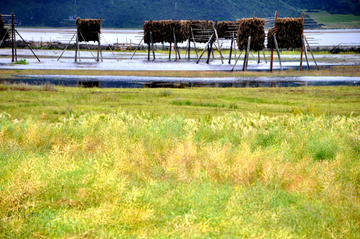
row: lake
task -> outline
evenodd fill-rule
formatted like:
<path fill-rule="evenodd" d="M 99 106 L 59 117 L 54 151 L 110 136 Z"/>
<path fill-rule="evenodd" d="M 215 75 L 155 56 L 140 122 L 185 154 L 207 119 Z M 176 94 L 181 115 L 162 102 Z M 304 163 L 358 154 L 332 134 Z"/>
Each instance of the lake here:
<path fill-rule="evenodd" d="M 340 46 L 360 46 L 360 29 L 336 29 L 332 30 L 322 29 L 320 30 L 306 30 L 305 35 L 311 46 L 317 47 L 342 45 Z M 26 41 L 60 42 L 64 43 L 68 42 L 75 33 L 77 29 L 53 28 L 20 28 L 19 26 L 18 31 Z M 143 31 L 140 29 L 102 29 L 102 44 L 129 43 L 138 44 L 143 36 Z M 226 47 L 230 42 L 227 40 L 222 40 L 220 44 Z M 185 46 L 185 43 L 181 44 Z"/>

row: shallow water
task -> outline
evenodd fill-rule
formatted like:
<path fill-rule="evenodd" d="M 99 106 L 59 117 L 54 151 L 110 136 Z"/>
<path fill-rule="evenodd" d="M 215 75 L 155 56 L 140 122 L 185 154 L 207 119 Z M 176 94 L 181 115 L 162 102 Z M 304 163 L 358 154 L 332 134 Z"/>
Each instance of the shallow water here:
<path fill-rule="evenodd" d="M 10 83 L 20 83 L 20 82 L 39 85 L 49 83 L 57 85 L 72 86 L 97 87 L 106 88 L 141 88 L 148 87 L 152 88 L 165 87 L 175 88 L 194 87 L 277 87 L 288 87 L 311 86 L 336 86 L 340 85 L 355 86 L 360 86 L 360 77 L 341 77 L 327 76 L 317 77 L 311 76 L 289 77 L 251 77 L 215 78 L 195 78 L 173 77 L 155 77 L 133 76 L 87 76 L 65 75 L 19 75 L 16 80 L 11 80 Z"/>
<path fill-rule="evenodd" d="M 58 50 L 34 50 L 41 62 L 37 61 L 29 50 L 23 49 L 18 51 L 18 59 L 25 59 L 29 64 L 23 65 L 11 64 L 11 57 L 0 58 L 0 69 L 15 69 L 19 70 L 24 69 L 53 70 L 69 70 L 73 69 L 92 70 L 108 70 L 131 71 L 226 71 L 231 71 L 235 63 L 235 59 L 228 65 L 228 59 L 224 59 L 224 65 L 218 57 L 206 64 L 206 57 L 202 58 L 198 65 L 196 62 L 196 56 L 192 54 L 190 62 L 182 56 L 181 60 L 174 61 L 174 55 L 171 61 L 168 60 L 168 54 L 156 53 L 156 60 L 147 61 L 147 53 L 137 53 L 131 61 L 132 53 L 126 52 L 116 52 L 115 56 L 110 52 L 103 52 L 104 61 L 96 62 L 89 51 L 81 51 L 81 57 L 78 62 L 74 62 L 75 52 L 71 50 L 65 52 L 61 59 L 57 60 L 62 51 Z M 321 68 L 326 68 L 337 65 L 355 65 L 360 63 L 360 54 L 352 55 L 317 55 L 315 59 L 319 59 L 318 64 Z M 269 71 L 270 67 L 269 61 L 270 57 L 266 55 L 267 63 L 262 57 L 259 65 L 252 55 L 249 59 L 248 68 L 249 71 Z M 284 70 L 293 69 L 298 70 L 300 65 L 299 55 L 284 55 L 282 65 Z M 244 53 L 233 70 L 238 71 L 242 70 Z M 274 70 L 279 70 L 280 66 L 276 56 L 274 58 Z M 2 56 L 6 56 L 11 53 L 11 49 L 3 49 Z M 315 70 L 315 63 L 309 58 L 310 67 Z M 307 69 L 307 65 L 304 56 L 303 61 L 303 69 Z M 292 61 L 286 60 L 290 58 L 294 59 Z M 230 56 L 224 56 L 227 58 Z"/>

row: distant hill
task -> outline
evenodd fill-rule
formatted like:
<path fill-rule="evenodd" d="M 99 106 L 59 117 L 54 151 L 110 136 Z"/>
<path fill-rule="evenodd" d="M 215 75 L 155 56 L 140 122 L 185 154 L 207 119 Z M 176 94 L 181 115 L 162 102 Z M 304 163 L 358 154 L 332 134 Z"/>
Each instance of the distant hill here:
<path fill-rule="evenodd" d="M 316 9 L 329 11 L 331 13 L 349 13 L 360 15 L 360 1 L 356 0 L 274 0 L 196 0 L 184 0 L 180 1 L 174 0 L 158 0 L 150 1 L 140 0 L 136 1 L 114 0 L 65 0 L 61 1 L 55 0 L 2 0 L 0 4 L 0 14 L 8 14 L 13 11 L 17 19 L 20 26 L 53 27 L 62 27 L 67 26 L 63 23 L 66 18 L 72 22 L 76 17 L 87 18 L 97 18 L 102 17 L 103 21 L 103 27 L 126 28 L 141 28 L 145 20 L 162 20 L 166 19 L 185 20 L 234 20 L 252 16 L 267 17 L 273 17 L 276 10 L 280 17 L 300 17 L 300 9 Z"/>

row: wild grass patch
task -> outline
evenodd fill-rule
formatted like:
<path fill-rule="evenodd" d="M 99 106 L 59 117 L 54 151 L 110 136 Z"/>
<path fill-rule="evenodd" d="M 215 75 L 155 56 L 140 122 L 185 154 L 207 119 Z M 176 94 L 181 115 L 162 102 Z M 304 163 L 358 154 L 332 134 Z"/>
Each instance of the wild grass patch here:
<path fill-rule="evenodd" d="M 226 104 L 222 103 L 203 102 L 192 102 L 188 100 L 175 100 L 171 101 L 171 104 L 181 106 L 188 106 L 203 107 L 220 108 L 227 108 L 227 107 L 231 109 L 236 109 L 239 107 L 235 104 L 230 104 L 227 106 Z"/>
<path fill-rule="evenodd" d="M 233 113 L 218 117 L 211 115 L 193 119 L 177 116 L 155 116 L 149 113 L 135 114 L 117 111 L 109 114 L 90 113 L 65 115 L 62 122 L 39 121 L 30 117 L 16 121 L 10 114 L 1 113 L 0 119 L 0 237 L 6 238 L 13 237 L 148 237 L 226 237 L 356 237 L 359 233 L 360 208 L 359 203 L 360 187 L 359 138 L 360 118 L 352 116 L 307 115 L 270 117 L 258 114 Z"/>
<path fill-rule="evenodd" d="M 25 83 L 21 83 L 23 82 L 11 84 L 8 82 L 3 82 L 0 86 L 0 91 L 57 91 L 54 84 L 52 84 L 48 82 L 43 83 L 43 84 L 36 85 L 32 85 Z"/>
<path fill-rule="evenodd" d="M 29 64 L 26 60 L 27 59 L 22 59 L 13 63 L 14 64 L 24 65 Z"/>
<path fill-rule="evenodd" d="M 0 238 L 43 237 L 53 238 L 66 237 L 194 237 L 286 237 L 356 237 L 359 233 L 360 137 L 360 123 L 358 113 L 358 91 L 356 87 L 224 89 L 156 89 L 86 89 L 56 87 L 57 91 L 2 91 L 0 95 L 0 192 Z"/>

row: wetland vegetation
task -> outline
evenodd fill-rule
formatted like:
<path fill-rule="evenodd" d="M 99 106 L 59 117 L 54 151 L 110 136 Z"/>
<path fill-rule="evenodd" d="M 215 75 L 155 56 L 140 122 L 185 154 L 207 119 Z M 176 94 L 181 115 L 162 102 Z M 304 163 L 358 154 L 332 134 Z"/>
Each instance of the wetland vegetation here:
<path fill-rule="evenodd" d="M 142 238 L 268 237 L 275 238 L 306 237 L 317 238 L 338 237 L 353 238 L 360 234 L 360 120 L 359 116 L 360 92 L 358 87 L 249 88 L 126 89 L 71 88 L 47 86 L 0 85 L 0 238 L 44 238 Z"/>

